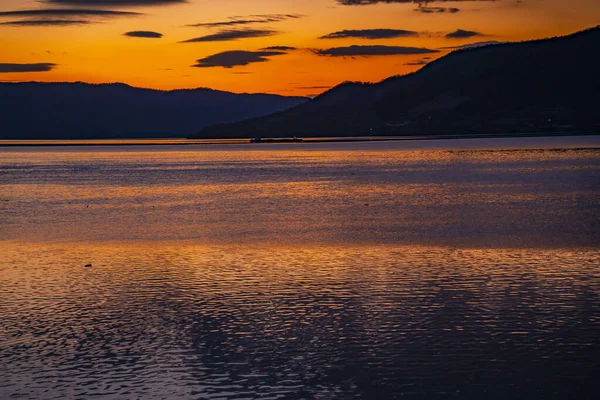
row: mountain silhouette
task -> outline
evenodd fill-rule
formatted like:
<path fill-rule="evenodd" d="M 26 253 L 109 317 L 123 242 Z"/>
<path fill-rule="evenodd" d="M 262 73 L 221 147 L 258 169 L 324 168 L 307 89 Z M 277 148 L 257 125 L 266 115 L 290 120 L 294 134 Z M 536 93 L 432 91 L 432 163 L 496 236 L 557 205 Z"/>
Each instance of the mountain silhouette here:
<path fill-rule="evenodd" d="M 116 138 L 184 137 L 197 131 L 202 126 L 254 117 L 280 111 L 307 101 L 302 97 L 288 97 L 265 94 L 237 94 L 207 89 L 163 91 L 136 88 L 122 84 L 50 83 L 28 82 L 24 83 L 0 83 L 0 139 L 69 139 Z"/>
<path fill-rule="evenodd" d="M 457 50 L 409 75 L 392 77 L 374 84 L 348 82 L 342 84 L 307 102 L 293 108 L 267 116 L 229 124 L 221 124 L 204 128 L 193 138 L 236 137 L 248 137 L 405 135 L 508 134 L 554 132 L 599 132 L 598 106 L 600 59 L 597 52 L 600 47 L 600 28 L 596 27 L 567 36 L 516 43 L 495 44 L 462 50 Z"/>

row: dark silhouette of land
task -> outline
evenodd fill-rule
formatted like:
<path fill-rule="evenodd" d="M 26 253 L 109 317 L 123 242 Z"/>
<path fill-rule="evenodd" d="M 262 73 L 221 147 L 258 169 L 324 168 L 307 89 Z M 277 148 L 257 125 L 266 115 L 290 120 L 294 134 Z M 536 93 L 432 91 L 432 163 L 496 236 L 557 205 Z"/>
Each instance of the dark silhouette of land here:
<path fill-rule="evenodd" d="M 512 135 L 590 133 L 600 133 L 598 109 L 600 58 L 600 26 L 567 36 L 517 43 L 496 44 L 467 50 L 457 50 L 410 75 L 393 77 L 375 84 L 346 82 L 309 101 L 290 109 L 267 116 L 230 124 L 222 124 L 204 128 L 191 138 L 289 137 L 419 135 L 485 135 L 508 134 Z"/>
<path fill-rule="evenodd" d="M 123 84 L 47 83 L 28 82 L 24 83 L 0 83 L 0 139 L 112 139 L 129 138 L 184 137 L 198 131 L 199 127 L 217 123 L 228 122 L 264 115 L 286 109 L 306 101 L 304 97 L 288 97 L 264 94 L 238 94 L 207 89 L 163 91 L 136 88 Z"/>

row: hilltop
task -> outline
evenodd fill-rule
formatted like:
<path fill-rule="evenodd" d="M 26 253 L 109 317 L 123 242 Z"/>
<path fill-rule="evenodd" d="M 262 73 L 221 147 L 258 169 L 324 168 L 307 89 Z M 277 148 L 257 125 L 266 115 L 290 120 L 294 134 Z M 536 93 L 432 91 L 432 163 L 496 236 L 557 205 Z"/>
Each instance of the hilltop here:
<path fill-rule="evenodd" d="M 260 116 L 283 110 L 307 101 L 304 97 L 288 97 L 266 94 L 239 94 L 203 88 L 167 91 L 137 88 L 122 84 L 52 83 L 27 82 L 23 83 L 0 83 L 0 139 L 75 139 L 110 138 L 184 137 L 198 131 L 199 127 Z"/>
<path fill-rule="evenodd" d="M 600 57 L 596 56 L 600 43 L 600 28 L 596 27 L 567 36 L 526 42 L 496 44 L 455 51 L 409 75 L 392 77 L 375 84 L 346 82 L 309 101 L 290 109 L 267 116 L 229 124 L 220 124 L 204 128 L 192 138 L 237 137 L 327 136 L 480 134 L 558 132 L 600 132 L 597 114 L 599 86 Z"/>

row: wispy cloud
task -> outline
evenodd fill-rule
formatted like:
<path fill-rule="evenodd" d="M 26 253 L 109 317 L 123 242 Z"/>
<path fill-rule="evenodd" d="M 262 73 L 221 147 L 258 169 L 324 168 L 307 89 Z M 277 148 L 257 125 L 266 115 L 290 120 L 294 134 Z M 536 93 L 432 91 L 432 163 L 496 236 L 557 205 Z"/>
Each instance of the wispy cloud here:
<path fill-rule="evenodd" d="M 459 29 L 455 31 L 447 34 L 445 37 L 451 39 L 458 39 L 469 38 L 477 36 L 483 36 L 483 34 L 479 32 Z"/>
<path fill-rule="evenodd" d="M 297 49 L 295 47 L 287 46 L 269 46 L 271 47 L 266 47 L 261 49 L 261 50 L 272 51 L 270 50 L 277 51 L 292 51 Z"/>
<path fill-rule="evenodd" d="M 360 6 L 373 5 L 383 3 L 389 4 L 393 3 L 402 4 L 415 4 L 419 7 L 427 7 L 430 3 L 459 2 L 486 2 L 497 1 L 495 0 L 337 0 L 337 3 L 347 6 Z"/>
<path fill-rule="evenodd" d="M 105 6 L 109 7 L 132 6 L 157 6 L 178 4 L 187 3 L 187 0 L 42 0 L 44 3 L 51 4 L 75 6 Z"/>
<path fill-rule="evenodd" d="M 419 33 L 415 31 L 392 29 L 378 28 L 380 29 L 345 30 L 338 31 L 320 37 L 319 39 L 338 39 L 351 38 L 374 39 L 386 39 L 402 37 L 415 37 L 419 35 Z"/>
<path fill-rule="evenodd" d="M 496 1 L 498 0 L 337 0 L 337 3 L 346 6 L 366 6 L 380 4 L 414 4 L 418 7 L 414 10 L 422 14 L 440 13 L 446 13 L 450 14 L 459 12 L 461 10 L 455 7 L 431 6 L 431 4 L 444 3 L 490 2 Z"/>
<path fill-rule="evenodd" d="M 371 46 L 351 45 L 353 46 L 341 47 L 337 47 L 326 49 L 322 49 L 314 50 L 315 53 L 322 56 L 339 57 L 359 57 L 380 56 L 403 55 L 426 54 L 439 52 L 437 50 L 413 47 L 375 45 Z"/>
<path fill-rule="evenodd" d="M 300 87 L 296 87 L 296 89 L 308 90 L 319 89 L 329 89 L 333 86 L 298 86 Z"/>
<path fill-rule="evenodd" d="M 207 22 L 185 25 L 188 27 L 195 27 L 218 28 L 245 25 L 256 24 L 273 23 L 293 19 L 297 19 L 303 17 L 303 15 L 297 14 L 257 14 L 259 15 L 241 16 L 234 16 L 225 21 Z"/>
<path fill-rule="evenodd" d="M 30 27 L 57 26 L 64 27 L 69 26 L 86 25 L 101 20 L 123 17 L 134 17 L 144 15 L 136 12 L 99 9 L 69 8 L 58 8 L 54 9 L 35 9 L 4 11 L 0 12 L 0 18 L 23 18 L 18 20 L 13 20 L 5 22 L 1 22 L 0 25 L 20 27 Z"/>
<path fill-rule="evenodd" d="M 6 11 L 0 12 L 0 17 L 108 17 L 131 16 L 138 16 L 143 14 L 137 12 L 96 9 L 91 9 L 75 8 L 71 9 L 65 8 L 59 8 L 55 9 L 40 9 L 20 10 Z"/>
<path fill-rule="evenodd" d="M 249 38 L 268 37 L 277 34 L 278 32 L 274 30 L 262 29 L 264 30 L 256 29 L 242 29 L 238 30 L 224 30 L 217 33 L 203 36 L 179 42 L 182 43 L 215 42 L 222 41 L 231 41 Z"/>
<path fill-rule="evenodd" d="M 268 62 L 270 57 L 287 54 L 286 52 L 276 51 L 247 51 L 237 50 L 235 51 L 228 51 L 219 53 L 197 60 L 196 64 L 192 65 L 192 67 L 203 68 L 215 67 L 232 68 L 238 66 L 244 66 L 253 63 Z"/>
<path fill-rule="evenodd" d="M 422 59 L 421 60 L 417 60 L 408 62 L 403 65 L 410 66 L 423 66 L 429 63 L 429 61 Z"/>
<path fill-rule="evenodd" d="M 415 12 L 426 13 L 424 14 L 439 13 L 456 13 L 460 11 L 460 9 L 455 7 L 434 7 L 422 6 L 415 9 Z"/>
<path fill-rule="evenodd" d="M 69 19 L 25 19 L 23 20 L 19 20 L 4 22 L 0 23 L 0 25 L 14 26 L 25 27 L 32 26 L 36 27 L 45 26 L 70 26 L 85 25 L 93 23 L 87 20 Z"/>
<path fill-rule="evenodd" d="M 503 43 L 504 42 L 496 41 L 485 41 L 483 42 L 478 42 L 457 46 L 449 46 L 440 48 L 440 49 L 447 50 L 456 50 L 473 48 L 499 44 Z"/>
<path fill-rule="evenodd" d="M 58 64 L 48 63 L 37 63 L 29 64 L 7 63 L 0 63 L 0 73 L 17 73 L 40 72 L 46 72 L 50 71 L 55 68 Z"/>

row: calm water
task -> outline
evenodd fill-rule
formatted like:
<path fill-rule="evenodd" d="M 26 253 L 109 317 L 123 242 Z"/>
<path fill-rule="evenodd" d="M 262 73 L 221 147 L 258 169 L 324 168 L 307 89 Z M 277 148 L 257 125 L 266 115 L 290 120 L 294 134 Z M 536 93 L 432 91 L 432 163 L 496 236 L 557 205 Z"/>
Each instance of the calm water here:
<path fill-rule="evenodd" d="M 227 399 L 464 398 L 473 399 L 594 398 L 597 387 L 593 379 L 600 368 L 600 162 L 599 139 L 583 138 L 279 145 L 5 148 L 0 150 L 0 398 L 37 399 Z"/>

